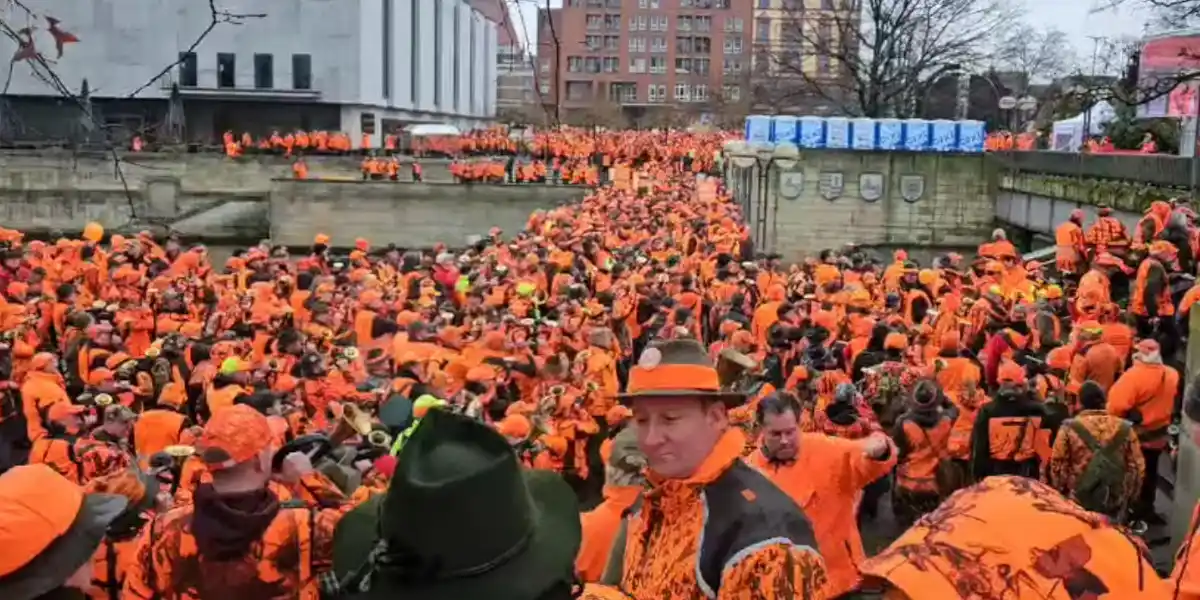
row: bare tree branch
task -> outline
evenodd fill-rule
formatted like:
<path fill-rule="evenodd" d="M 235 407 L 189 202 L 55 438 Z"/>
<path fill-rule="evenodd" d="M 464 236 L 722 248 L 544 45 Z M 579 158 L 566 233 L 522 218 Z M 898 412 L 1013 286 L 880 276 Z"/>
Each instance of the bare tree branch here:
<path fill-rule="evenodd" d="M 758 56 L 770 56 L 773 91 L 781 97 L 814 96 L 841 107 L 848 114 L 875 117 L 909 117 L 917 111 L 934 82 L 947 73 L 970 69 L 981 63 L 986 41 L 1008 20 L 1016 16 L 1003 0 L 861 0 L 842 4 L 850 10 L 823 11 L 814 16 L 798 1 L 787 12 L 783 36 L 778 48 L 758 48 Z"/>
<path fill-rule="evenodd" d="M 15 28 L 4 16 L 0 16 L 0 34 L 15 42 L 17 51 L 10 60 L 9 74 L 0 96 L 7 95 L 12 73 L 18 63 L 28 64 L 33 76 L 80 109 L 80 118 L 90 127 L 103 133 L 105 150 L 113 161 L 114 176 L 120 181 L 130 212 L 130 222 L 115 228 L 124 227 L 139 220 L 136 201 L 122 168 L 123 159 L 109 129 L 96 117 L 89 101 L 82 91 L 77 92 L 65 84 L 53 68 L 56 59 L 49 59 L 35 47 L 31 35 L 31 27 Z M 215 0 L 208 0 L 213 20 L 187 51 L 193 51 L 219 23 L 241 24 L 246 18 L 263 18 L 266 14 L 236 14 L 220 10 L 215 6 Z M 7 0 L 9 9 L 17 9 L 31 19 L 47 21 L 58 44 L 58 57 L 62 55 L 62 43 L 59 36 L 66 34 L 55 27 L 59 21 L 52 15 L 34 11 L 22 0 Z M 182 57 L 166 67 L 157 75 L 128 96 L 133 97 L 165 75 L 182 61 Z"/>
<path fill-rule="evenodd" d="M 225 23 L 235 25 L 242 25 L 246 19 L 255 18 L 266 18 L 266 13 L 243 14 L 233 13 L 219 9 L 216 5 L 216 0 L 207 0 L 210 12 L 210 22 L 188 48 L 181 53 L 175 61 L 169 64 L 143 84 L 127 95 L 128 98 L 133 98 L 143 91 L 168 74 L 185 60 L 185 56 L 195 51 L 214 29 L 220 24 Z"/>

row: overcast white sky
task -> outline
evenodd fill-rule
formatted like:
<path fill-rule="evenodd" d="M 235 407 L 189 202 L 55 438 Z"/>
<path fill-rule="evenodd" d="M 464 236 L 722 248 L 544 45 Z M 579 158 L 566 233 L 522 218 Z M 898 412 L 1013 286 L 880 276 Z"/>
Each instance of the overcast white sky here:
<path fill-rule="evenodd" d="M 1125 0 L 1119 8 L 1103 8 L 1110 6 L 1113 0 L 1012 0 L 1024 3 L 1026 14 L 1025 19 L 1034 25 L 1055 27 L 1065 32 L 1083 63 L 1079 67 L 1087 69 L 1093 49 L 1093 42 L 1088 36 L 1115 38 L 1126 36 L 1141 36 L 1149 13 L 1135 0 Z M 539 5 L 544 6 L 544 0 L 509 0 L 513 21 L 520 37 L 523 17 L 526 29 L 525 36 L 529 43 L 536 43 L 536 18 Z M 561 0 L 551 0 L 551 6 L 561 6 Z"/>

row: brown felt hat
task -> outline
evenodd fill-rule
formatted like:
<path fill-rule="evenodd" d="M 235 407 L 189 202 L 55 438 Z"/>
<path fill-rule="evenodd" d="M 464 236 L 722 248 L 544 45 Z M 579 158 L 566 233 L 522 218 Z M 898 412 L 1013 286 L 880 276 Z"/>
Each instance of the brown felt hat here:
<path fill-rule="evenodd" d="M 692 397 L 700 399 L 718 400 L 731 407 L 743 404 L 746 400 L 746 394 L 722 391 L 718 373 L 704 346 L 695 340 L 685 339 L 656 343 L 645 349 L 630 372 L 625 394 L 617 396 L 624 403 L 636 398 Z"/>

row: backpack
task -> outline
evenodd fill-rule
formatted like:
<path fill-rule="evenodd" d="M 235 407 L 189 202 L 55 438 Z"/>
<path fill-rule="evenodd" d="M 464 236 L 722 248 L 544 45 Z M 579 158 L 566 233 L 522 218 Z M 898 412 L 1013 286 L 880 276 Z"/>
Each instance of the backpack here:
<path fill-rule="evenodd" d="M 1126 477 L 1126 466 L 1123 459 L 1123 450 L 1129 436 L 1130 426 L 1124 420 L 1111 440 L 1103 445 L 1085 426 L 1072 419 L 1071 428 L 1093 454 L 1079 476 L 1074 491 L 1074 498 L 1086 510 L 1116 516 L 1125 508 L 1124 503 L 1129 491 L 1125 489 Z"/>
<path fill-rule="evenodd" d="M 939 497 L 943 499 L 948 497 L 956 491 L 967 486 L 969 479 L 963 465 L 956 461 L 934 443 L 926 429 L 921 427 L 921 431 L 937 460 L 935 471 L 935 483 Z"/>

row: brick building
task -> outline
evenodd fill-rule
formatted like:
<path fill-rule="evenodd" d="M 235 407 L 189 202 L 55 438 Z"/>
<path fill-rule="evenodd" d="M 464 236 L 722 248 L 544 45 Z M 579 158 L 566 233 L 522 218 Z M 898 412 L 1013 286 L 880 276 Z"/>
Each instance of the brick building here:
<path fill-rule="evenodd" d="M 537 63 L 541 101 L 549 108 L 559 107 L 565 121 L 582 121 L 597 125 L 619 125 L 630 121 L 641 124 L 682 124 L 729 103 L 737 103 L 748 97 L 754 0 L 565 0 L 562 8 L 539 11 Z"/>

